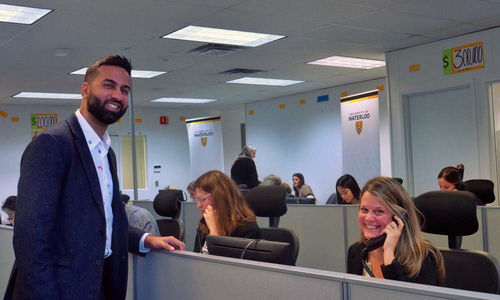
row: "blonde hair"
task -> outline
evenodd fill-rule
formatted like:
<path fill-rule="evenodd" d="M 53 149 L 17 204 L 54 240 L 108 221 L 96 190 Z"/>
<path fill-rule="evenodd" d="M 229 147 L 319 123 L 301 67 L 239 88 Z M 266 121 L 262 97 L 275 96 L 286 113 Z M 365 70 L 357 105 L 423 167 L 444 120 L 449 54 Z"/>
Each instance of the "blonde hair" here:
<path fill-rule="evenodd" d="M 210 193 L 213 201 L 213 207 L 217 215 L 217 227 L 220 232 L 219 233 L 224 236 L 231 236 L 238 227 L 243 225 L 247 222 L 256 222 L 256 218 L 254 213 L 249 207 L 233 180 L 223 173 L 219 171 L 213 170 L 202 175 L 195 181 L 195 188 L 200 188 L 204 191 Z M 200 228 L 207 233 L 208 233 L 208 228 Z"/>
<path fill-rule="evenodd" d="M 395 256 L 406 272 L 409 278 L 414 278 L 419 274 L 423 263 L 425 259 L 429 254 L 433 255 L 437 266 L 439 284 L 443 285 L 445 273 L 443 258 L 438 249 L 430 242 L 424 239 L 421 230 L 421 226 L 420 217 L 423 221 L 423 216 L 418 210 L 403 186 L 391 178 L 385 177 L 377 177 L 368 181 L 363 188 L 361 194 L 361 198 L 365 192 L 369 192 L 376 197 L 396 216 L 403 220 L 404 224 L 402 233 L 395 250 Z M 362 232 L 361 233 L 360 241 L 363 242 L 366 240 Z"/>

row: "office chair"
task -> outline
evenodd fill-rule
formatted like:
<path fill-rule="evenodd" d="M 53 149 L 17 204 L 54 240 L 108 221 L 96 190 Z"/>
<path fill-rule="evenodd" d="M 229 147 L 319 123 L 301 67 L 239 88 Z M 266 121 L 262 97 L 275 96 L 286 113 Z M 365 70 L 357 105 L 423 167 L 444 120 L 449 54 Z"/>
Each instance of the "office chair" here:
<path fill-rule="evenodd" d="M 261 228 L 260 233 L 261 239 L 272 241 L 289 243 L 294 266 L 298 257 L 300 245 L 298 237 L 293 230 L 286 228 L 278 228 L 280 217 L 286 214 L 287 210 L 286 200 L 286 188 L 281 186 L 259 186 L 250 190 L 245 196 L 247 203 L 254 212 L 256 216 L 269 218 L 269 224 L 270 228 Z"/>
<path fill-rule="evenodd" d="M 495 201 L 494 187 L 494 183 L 492 181 L 485 179 L 474 179 L 463 182 L 466 186 L 466 190 L 474 194 L 482 203 L 482 204 L 486 204 L 491 203 Z"/>
<path fill-rule="evenodd" d="M 396 180 L 396 181 L 402 185 L 403 183 L 403 179 L 401 178 L 397 178 L 393 177 L 392 179 Z"/>
<path fill-rule="evenodd" d="M 181 202 L 183 199 L 183 195 L 181 190 L 160 190 L 154 200 L 153 205 L 154 209 L 159 216 L 171 218 L 169 219 L 158 219 L 157 222 L 161 236 L 173 236 L 178 239 L 182 241 L 184 237 L 184 226 L 183 222 L 179 218 L 181 211 Z"/>
<path fill-rule="evenodd" d="M 337 192 L 336 194 L 335 192 L 331 194 L 327 200 L 325 204 L 338 204 L 337 199 Z"/>
<path fill-rule="evenodd" d="M 432 234 L 448 235 L 449 248 L 439 248 L 444 260 L 446 274 L 444 287 L 489 293 L 500 294 L 500 264 L 492 255 L 483 251 L 461 249 L 462 236 L 475 234 L 479 227 L 476 209 L 476 197 L 472 193 L 464 191 L 434 191 L 422 194 L 415 199 L 415 205 L 424 216 L 423 231 Z"/>

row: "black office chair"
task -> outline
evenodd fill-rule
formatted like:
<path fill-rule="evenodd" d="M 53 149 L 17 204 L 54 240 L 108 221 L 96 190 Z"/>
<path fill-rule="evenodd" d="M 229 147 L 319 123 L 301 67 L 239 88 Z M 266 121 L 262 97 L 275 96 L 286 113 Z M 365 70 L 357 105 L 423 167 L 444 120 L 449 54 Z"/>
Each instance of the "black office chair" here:
<path fill-rule="evenodd" d="M 396 181 L 402 185 L 403 183 L 403 179 L 401 178 L 397 178 L 393 177 L 392 179 L 396 180 Z"/>
<path fill-rule="evenodd" d="M 466 190 L 474 194 L 482 203 L 478 203 L 478 205 L 491 203 L 495 201 L 494 187 L 494 183 L 492 181 L 485 179 L 474 179 L 463 182 L 466 186 Z"/>
<path fill-rule="evenodd" d="M 472 193 L 464 191 L 434 191 L 422 194 L 415 199 L 415 204 L 424 217 L 423 231 L 434 234 L 447 235 L 449 248 L 439 248 L 444 260 L 446 274 L 444 286 L 452 288 L 496 294 L 500 293 L 500 264 L 492 255 L 483 251 L 461 249 L 462 236 L 473 235 L 479 228 L 476 209 L 476 197 Z"/>
<path fill-rule="evenodd" d="M 338 204 L 337 199 L 337 193 L 332 193 L 327 200 L 325 204 Z"/>
<path fill-rule="evenodd" d="M 168 219 L 158 219 L 157 222 L 161 236 L 173 236 L 178 239 L 182 241 L 184 237 L 184 226 L 183 222 L 179 218 L 181 211 L 181 201 L 183 201 L 183 194 L 181 190 L 160 190 L 157 196 L 155 197 L 153 205 L 154 209 L 159 216 L 170 218 Z"/>
<path fill-rule="evenodd" d="M 270 228 L 261 228 L 260 233 L 261 239 L 272 241 L 289 243 L 294 266 L 298 257 L 300 245 L 298 237 L 293 230 L 286 228 L 278 228 L 280 217 L 286 214 L 287 210 L 286 200 L 286 188 L 281 186 L 259 186 L 250 190 L 245 196 L 247 203 L 254 212 L 256 216 L 269 218 L 269 224 Z"/>

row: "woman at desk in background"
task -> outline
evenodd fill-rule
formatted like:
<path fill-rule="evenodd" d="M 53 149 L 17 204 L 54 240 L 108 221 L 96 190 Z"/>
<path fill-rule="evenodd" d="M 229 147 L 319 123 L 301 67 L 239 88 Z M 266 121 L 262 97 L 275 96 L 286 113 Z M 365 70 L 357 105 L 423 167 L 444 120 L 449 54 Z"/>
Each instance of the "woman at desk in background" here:
<path fill-rule="evenodd" d="M 17 197 L 15 196 L 9 196 L 4 202 L 4 203 L 1 208 L 8 216 L 8 220 L 6 222 L 2 222 L 2 225 L 7 225 L 14 226 L 15 218 L 16 203 Z"/>
<path fill-rule="evenodd" d="M 241 152 L 233 164 L 231 170 L 231 178 L 235 181 L 237 185 L 246 185 L 248 189 L 252 189 L 260 184 L 260 181 L 258 180 L 258 176 L 254 159 L 256 155 L 256 148 L 252 145 L 246 145 Z"/>
<path fill-rule="evenodd" d="M 349 248 L 348 257 L 348 273 L 373 277 L 433 285 L 443 285 L 445 271 L 442 255 L 433 244 L 423 238 L 420 228 L 419 213 L 408 194 L 399 183 L 390 178 L 384 177 L 377 177 L 368 181 L 362 190 L 360 207 L 358 213 L 358 221 L 361 232 L 360 240 Z"/>
<path fill-rule="evenodd" d="M 295 173 L 292 177 L 293 183 L 293 188 L 295 193 L 295 197 L 304 198 L 315 198 L 315 197 L 311 188 L 309 185 L 305 184 L 305 180 L 303 174 L 299 173 Z"/>
<path fill-rule="evenodd" d="M 355 205 L 358 204 L 361 192 L 359 186 L 356 181 L 354 177 L 348 174 L 342 176 L 338 179 L 336 184 L 337 196 L 337 204 L 351 204 Z"/>
<path fill-rule="evenodd" d="M 199 223 L 195 240 L 194 252 L 208 253 L 205 239 L 208 234 L 213 235 L 239 237 L 246 238 L 259 238 L 259 228 L 257 224 L 255 215 L 246 203 L 234 182 L 226 175 L 219 171 L 209 171 L 198 178 L 195 183 L 195 201 L 202 214 L 202 218 Z"/>
<path fill-rule="evenodd" d="M 465 184 L 463 183 L 464 169 L 464 164 L 459 164 L 456 168 L 451 166 L 443 168 L 438 175 L 438 182 L 440 190 L 457 190 L 461 191 L 466 190 Z"/>

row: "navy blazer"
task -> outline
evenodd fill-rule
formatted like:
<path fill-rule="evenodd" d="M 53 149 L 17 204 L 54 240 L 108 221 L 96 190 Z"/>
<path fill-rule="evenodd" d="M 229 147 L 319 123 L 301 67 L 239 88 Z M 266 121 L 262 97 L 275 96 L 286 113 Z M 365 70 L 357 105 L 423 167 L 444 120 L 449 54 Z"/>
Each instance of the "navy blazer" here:
<path fill-rule="evenodd" d="M 106 240 L 106 224 L 102 196 L 98 176 L 85 137 L 74 113 L 68 119 L 51 127 L 30 142 L 22 157 L 13 241 L 16 261 L 7 291 L 12 294 L 12 299 L 98 299 L 102 282 L 104 253 Z M 115 155 L 111 148 L 108 157 L 113 183 L 113 193 L 112 208 L 113 214 L 112 255 L 105 259 L 111 270 L 106 279 L 111 283 L 113 299 L 125 299 L 126 294 L 128 259 L 128 250 L 139 254 L 139 242 L 144 232 L 129 227 L 123 205 L 120 198 Z"/>

